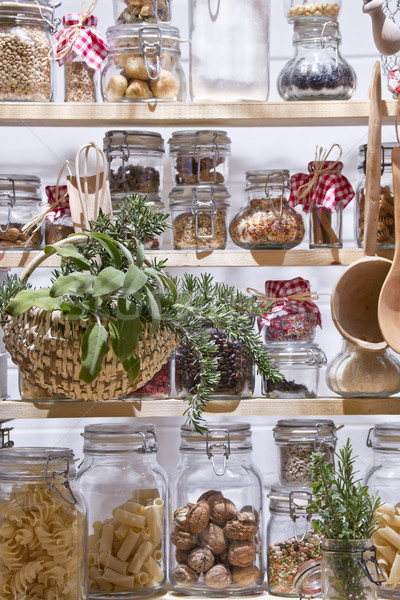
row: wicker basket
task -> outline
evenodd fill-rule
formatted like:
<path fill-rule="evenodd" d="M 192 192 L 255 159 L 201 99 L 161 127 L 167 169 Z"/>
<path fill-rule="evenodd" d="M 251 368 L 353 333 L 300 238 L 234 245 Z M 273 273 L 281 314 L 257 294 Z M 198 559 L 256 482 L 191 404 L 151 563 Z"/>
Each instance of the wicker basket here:
<path fill-rule="evenodd" d="M 21 315 L 9 318 L 3 326 L 5 346 L 15 364 L 19 367 L 29 383 L 46 391 L 50 396 L 89 401 L 108 400 L 122 397 L 144 385 L 162 366 L 179 343 L 179 338 L 168 329 L 161 326 L 154 334 L 150 333 L 151 327 L 149 323 L 145 324 L 136 351 L 141 360 L 141 368 L 137 379 L 132 383 L 119 360 L 110 349 L 104 360 L 101 374 L 89 385 L 78 379 L 81 366 L 81 339 L 89 323 L 78 321 L 68 321 L 63 313 L 59 311 L 47 312 L 42 309 L 33 308 Z M 20 278 L 26 280 L 38 264 L 45 259 L 40 254 L 24 271 Z"/>

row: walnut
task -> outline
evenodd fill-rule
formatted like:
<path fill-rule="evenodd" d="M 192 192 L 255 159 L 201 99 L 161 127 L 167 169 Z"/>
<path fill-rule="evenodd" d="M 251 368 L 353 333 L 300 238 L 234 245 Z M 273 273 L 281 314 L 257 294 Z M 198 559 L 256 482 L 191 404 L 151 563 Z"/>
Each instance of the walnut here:
<path fill-rule="evenodd" d="M 211 551 L 207 548 L 196 547 L 190 551 L 187 558 L 187 562 L 189 566 L 194 570 L 199 573 L 208 571 L 214 564 L 214 556 Z"/>
<path fill-rule="evenodd" d="M 256 553 L 256 546 L 252 542 L 245 540 L 241 541 L 234 541 L 230 544 L 228 552 L 228 559 L 230 563 L 235 566 L 243 567 L 247 567 L 251 565 L 255 559 Z"/>
<path fill-rule="evenodd" d="M 173 520 L 174 525 L 179 529 L 187 530 L 186 529 L 186 523 L 187 515 L 191 506 L 193 506 L 192 504 L 188 503 L 188 505 L 179 508 L 174 511 Z"/>
<path fill-rule="evenodd" d="M 197 573 L 187 565 L 182 564 L 175 567 L 172 573 L 172 576 L 175 582 L 176 583 L 185 586 L 189 586 L 197 582 L 198 578 L 198 573 Z"/>
<path fill-rule="evenodd" d="M 237 519 L 240 521 L 252 521 L 258 523 L 259 521 L 259 517 L 258 513 L 252 506 L 248 505 L 246 505 L 239 511 L 237 515 Z"/>
<path fill-rule="evenodd" d="M 195 546 L 196 542 L 197 536 L 185 531 L 178 530 L 171 533 L 171 541 L 178 549 L 183 550 L 190 550 Z"/>
<path fill-rule="evenodd" d="M 247 588 L 252 586 L 256 583 L 260 581 L 261 573 L 258 567 L 253 565 L 246 567 L 233 567 L 232 573 L 233 581 L 238 585 L 243 588 Z"/>
<path fill-rule="evenodd" d="M 230 500 L 221 496 L 211 496 L 208 500 L 210 507 L 210 517 L 213 522 L 223 527 L 228 521 L 236 518 L 237 514 L 237 509 L 234 503 Z"/>
<path fill-rule="evenodd" d="M 209 587 L 213 589 L 220 590 L 227 588 L 232 582 L 231 572 L 222 564 L 218 564 L 210 569 L 204 576 L 204 583 Z"/>
<path fill-rule="evenodd" d="M 175 554 L 175 559 L 178 564 L 185 564 L 187 561 L 187 552 L 183 550 L 179 549 L 176 549 Z"/>
<path fill-rule="evenodd" d="M 201 532 L 208 525 L 210 517 L 210 508 L 208 503 L 206 500 L 202 500 L 191 507 L 187 515 L 186 520 L 186 527 L 189 532 L 193 534 Z"/>
<path fill-rule="evenodd" d="M 224 533 L 229 539 L 236 540 L 252 540 L 256 534 L 258 530 L 258 524 L 253 521 L 247 521 L 231 520 L 233 521 L 228 521 L 224 528 Z"/>
<path fill-rule="evenodd" d="M 199 502 L 202 500 L 206 500 L 208 501 L 210 497 L 215 496 L 222 496 L 222 493 L 219 491 L 214 490 L 210 490 L 205 492 L 198 498 L 197 502 Z"/>
<path fill-rule="evenodd" d="M 209 549 L 212 553 L 216 554 L 220 554 L 224 552 L 226 548 L 227 544 L 222 528 L 217 525 L 213 523 L 209 523 L 209 524 L 200 534 L 200 541 L 202 545 Z"/>

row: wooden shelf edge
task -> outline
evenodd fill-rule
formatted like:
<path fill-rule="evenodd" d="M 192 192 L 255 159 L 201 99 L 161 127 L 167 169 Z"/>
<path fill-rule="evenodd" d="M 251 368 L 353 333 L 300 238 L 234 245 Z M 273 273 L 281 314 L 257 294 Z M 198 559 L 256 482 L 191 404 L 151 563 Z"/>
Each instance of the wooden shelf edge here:
<path fill-rule="evenodd" d="M 209 404 L 208 414 L 224 414 L 234 416 L 293 416 L 330 415 L 336 416 L 355 415 L 400 415 L 400 395 L 387 398 L 359 398 L 349 399 L 338 397 L 323 397 L 311 399 L 279 399 L 257 398 L 228 401 L 221 400 L 213 401 Z M 30 402 L 6 400 L 0 402 L 0 419 L 51 418 L 132 417 L 148 418 L 157 417 L 182 417 L 187 406 L 184 400 L 168 399 L 162 400 L 87 402 L 60 401 L 56 402 Z"/>

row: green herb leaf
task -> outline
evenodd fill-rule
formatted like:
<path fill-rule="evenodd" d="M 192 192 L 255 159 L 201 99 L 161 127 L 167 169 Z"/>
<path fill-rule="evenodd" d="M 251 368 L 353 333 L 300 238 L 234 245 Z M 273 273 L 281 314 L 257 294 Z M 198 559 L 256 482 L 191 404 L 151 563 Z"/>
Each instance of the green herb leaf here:
<path fill-rule="evenodd" d="M 92 293 L 94 297 L 101 297 L 110 295 L 114 293 L 122 287 L 125 277 L 125 273 L 111 266 L 109 266 L 102 270 L 96 278 L 94 284 Z"/>
<path fill-rule="evenodd" d="M 91 270 L 91 265 L 90 261 L 86 260 L 75 246 L 71 244 L 66 244 L 66 245 L 59 247 L 51 245 L 44 246 L 44 254 L 50 254 L 54 249 L 57 254 L 63 258 L 67 258 L 71 259 L 74 264 L 80 269 L 85 270 Z"/>
<path fill-rule="evenodd" d="M 6 308 L 6 312 L 14 316 L 22 314 L 33 307 L 41 308 L 47 311 L 52 311 L 58 309 L 61 303 L 60 299 L 51 298 L 49 295 L 49 288 L 40 288 L 36 290 L 22 290 L 10 301 Z"/>
<path fill-rule="evenodd" d="M 132 355 L 122 362 L 123 367 L 130 377 L 130 381 L 133 383 L 137 377 L 140 371 L 140 357 L 133 353 Z"/>
<path fill-rule="evenodd" d="M 139 319 L 137 308 L 135 303 L 126 300 L 121 297 L 118 301 L 118 321 L 109 321 L 109 328 L 112 347 L 115 354 L 122 362 L 128 358 L 136 350 L 139 338 L 142 331 L 142 325 Z"/>
<path fill-rule="evenodd" d="M 135 237 L 136 243 L 136 265 L 141 268 L 144 262 L 145 255 L 144 250 L 144 245 L 136 238 Z"/>
<path fill-rule="evenodd" d="M 103 326 L 93 322 L 92 324 L 88 326 L 82 338 L 81 347 L 81 364 L 82 366 L 79 375 L 80 379 L 89 384 L 98 376 L 102 368 L 103 359 L 107 354 L 109 350 L 108 343 L 107 344 L 108 337 L 107 330 Z"/>
<path fill-rule="evenodd" d="M 146 274 L 140 269 L 136 265 L 132 264 L 129 267 L 125 275 L 124 284 L 123 282 L 122 291 L 123 295 L 127 296 L 131 296 L 140 290 L 146 283 L 148 278 Z"/>
<path fill-rule="evenodd" d="M 113 264 L 116 268 L 120 268 L 122 264 L 121 256 L 118 250 L 119 245 L 117 241 L 112 239 L 108 235 L 101 233 L 84 232 L 85 234 L 94 239 L 106 250 L 112 259 Z"/>
<path fill-rule="evenodd" d="M 84 307 L 81 305 L 76 305 L 72 306 L 68 313 L 67 318 L 70 321 L 74 321 L 79 320 L 83 317 L 82 316 L 85 311 Z"/>
<path fill-rule="evenodd" d="M 151 315 L 152 321 L 151 333 L 154 333 L 158 328 L 160 324 L 161 320 L 161 305 L 160 300 L 157 294 L 146 284 L 145 289 L 148 298 Z"/>
<path fill-rule="evenodd" d="M 66 295 L 80 296 L 84 296 L 92 293 L 93 287 L 96 277 L 85 273 L 76 272 L 65 276 L 61 276 L 57 279 L 55 281 L 50 289 L 50 296 L 54 297 Z"/>

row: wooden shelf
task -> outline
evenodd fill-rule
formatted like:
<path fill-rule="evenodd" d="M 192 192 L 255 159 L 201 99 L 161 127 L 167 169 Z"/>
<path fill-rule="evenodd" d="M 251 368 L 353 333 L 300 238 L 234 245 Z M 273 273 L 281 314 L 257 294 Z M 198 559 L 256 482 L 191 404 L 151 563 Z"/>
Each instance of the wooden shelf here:
<path fill-rule="evenodd" d="M 61 104 L 49 103 L 0 103 L 0 124 L 12 126 L 34 125 L 39 126 L 99 126 L 103 125 L 122 126 L 197 126 L 203 125 L 228 127 L 241 126 L 259 127 L 264 126 L 286 126 L 367 125 L 369 106 L 369 101 L 359 101 L 271 102 L 237 103 L 212 103 L 208 104 L 184 103 L 119 103 L 91 104 L 65 103 Z M 397 104 L 395 100 L 384 100 L 382 104 L 383 124 L 394 124 Z"/>
<path fill-rule="evenodd" d="M 259 250 L 253 251 L 229 249 L 230 250 L 205 251 L 163 250 L 145 252 L 148 258 L 168 259 L 167 267 L 246 267 L 269 266 L 332 266 L 339 265 L 346 266 L 363 257 L 363 249 L 349 249 L 333 250 L 329 249 L 297 250 Z M 25 267 L 37 253 L 32 251 L 2 251 L 0 255 L 0 268 Z M 52 268 L 60 264 L 59 258 L 55 255 L 47 259 L 42 266 Z M 392 259 L 394 254 L 392 249 L 378 251 L 377 255 Z"/>
<path fill-rule="evenodd" d="M 209 405 L 207 412 L 237 416 L 300 416 L 323 415 L 341 416 L 348 415 L 400 415 L 400 395 L 388 398 L 363 398 L 347 399 L 339 397 L 332 397 L 308 399 L 277 399 L 257 398 L 229 401 L 212 401 Z M 125 417 L 139 417 L 143 418 L 162 417 L 181 417 L 188 405 L 182 400 L 169 399 L 163 400 L 89 402 L 60 401 L 56 402 L 29 402 L 8 400 L 0 401 L 0 419 L 45 418 Z"/>

